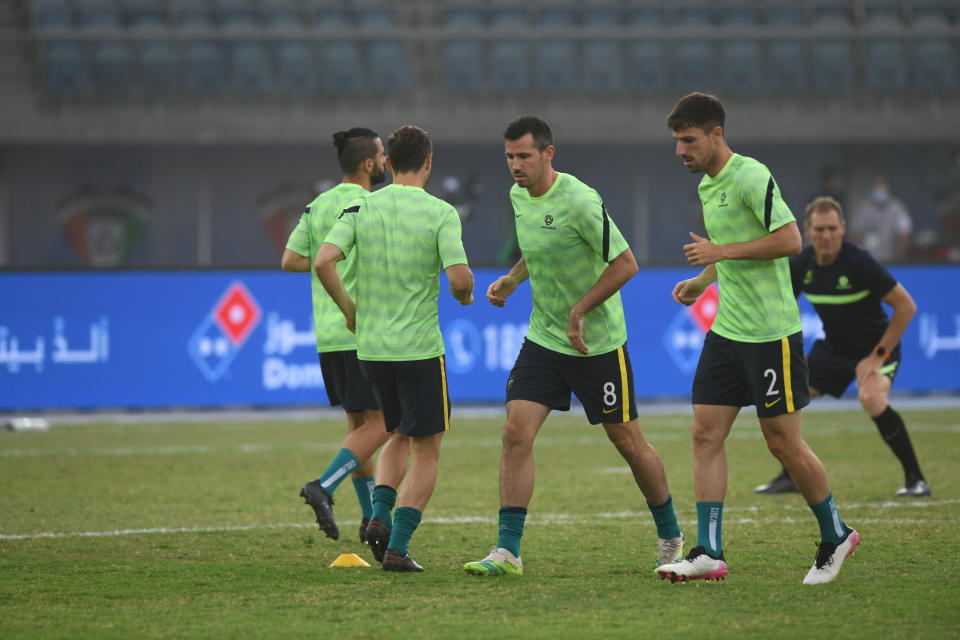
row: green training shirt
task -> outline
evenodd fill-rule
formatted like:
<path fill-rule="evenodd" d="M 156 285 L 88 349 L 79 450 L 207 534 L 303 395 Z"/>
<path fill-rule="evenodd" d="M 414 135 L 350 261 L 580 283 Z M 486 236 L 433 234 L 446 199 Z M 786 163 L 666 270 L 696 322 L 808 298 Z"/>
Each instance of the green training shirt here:
<path fill-rule="evenodd" d="M 714 332 L 731 340 L 754 343 L 774 341 L 800 331 L 802 327 L 797 304 L 793 294 L 788 257 L 769 260 L 723 260 L 717 263 L 719 286 L 719 308 L 712 327 Z M 705 174 L 697 189 L 703 208 L 706 229 L 711 241 L 719 245 L 752 241 L 794 221 L 794 216 L 782 198 L 778 187 L 766 166 L 751 158 L 734 153 L 714 179 Z"/>
<path fill-rule="evenodd" d="M 356 338 L 346 327 L 342 313 L 324 289 L 313 268 L 313 261 L 324 239 L 336 222 L 343 209 L 351 202 L 367 192 L 361 185 L 342 183 L 319 195 L 307 207 L 289 238 L 285 248 L 310 259 L 311 263 L 311 286 L 315 334 L 318 352 L 356 350 Z M 348 292 L 354 296 L 356 279 L 354 260 L 349 257 L 338 264 L 338 270 Z"/>
<path fill-rule="evenodd" d="M 453 206 L 428 194 L 421 188 L 393 184 L 350 204 L 324 241 L 339 247 L 347 258 L 355 254 L 357 274 L 356 295 L 357 314 L 356 329 L 358 358 L 362 360 L 395 361 L 428 359 L 445 353 L 438 320 L 439 270 L 458 264 L 468 264 L 462 243 L 460 218 Z"/>
<path fill-rule="evenodd" d="M 609 262 L 628 248 L 626 241 L 608 214 L 598 192 L 567 173 L 558 173 L 556 181 L 544 195 L 536 198 L 530 196 L 527 190 L 515 184 L 510 191 L 518 242 L 528 269 L 533 301 L 528 338 L 539 345 L 560 353 L 583 356 L 570 345 L 566 332 L 570 310 L 596 283 Z M 626 328 L 620 295 L 617 291 L 602 304 L 584 316 L 584 340 L 592 356 L 607 353 L 621 347 L 626 341 Z"/>

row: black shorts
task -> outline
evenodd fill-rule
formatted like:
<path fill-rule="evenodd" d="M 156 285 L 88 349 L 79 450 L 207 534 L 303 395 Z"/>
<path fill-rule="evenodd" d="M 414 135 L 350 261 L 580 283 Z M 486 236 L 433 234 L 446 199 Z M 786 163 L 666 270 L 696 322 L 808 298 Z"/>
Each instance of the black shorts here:
<path fill-rule="evenodd" d="M 525 339 L 507 382 L 506 400 L 525 400 L 535 402 L 557 410 L 566 411 L 570 409 L 571 391 L 580 400 L 590 423 L 623 423 L 638 418 L 632 371 L 626 345 L 606 354 L 582 357 L 559 353 Z"/>
<path fill-rule="evenodd" d="M 817 340 L 807 356 L 810 371 L 809 386 L 821 393 L 841 397 L 851 383 L 856 377 L 856 366 L 865 357 L 870 354 L 864 354 L 858 357 L 852 357 L 836 353 L 825 340 Z M 900 345 L 898 344 L 880 370 L 882 374 L 888 376 L 893 382 L 900 367 L 901 359 Z"/>
<path fill-rule="evenodd" d="M 361 372 L 355 350 L 320 353 L 319 358 L 323 380 L 331 406 L 342 405 L 346 412 L 360 412 L 366 410 L 380 410 L 371 387 Z"/>
<path fill-rule="evenodd" d="M 387 431 L 397 430 L 406 435 L 416 437 L 428 437 L 449 429 L 451 412 L 445 368 L 445 359 L 443 355 L 433 358 L 409 361 L 360 361 L 361 370 L 372 385 L 373 391 L 383 412 Z"/>
<path fill-rule="evenodd" d="M 709 330 L 705 337 L 693 384 L 693 404 L 733 406 L 741 407 L 755 404 L 758 417 L 772 417 L 796 411 L 809 404 L 808 373 L 803 351 L 803 335 L 799 332 L 777 341 L 752 343 L 729 340 Z"/>

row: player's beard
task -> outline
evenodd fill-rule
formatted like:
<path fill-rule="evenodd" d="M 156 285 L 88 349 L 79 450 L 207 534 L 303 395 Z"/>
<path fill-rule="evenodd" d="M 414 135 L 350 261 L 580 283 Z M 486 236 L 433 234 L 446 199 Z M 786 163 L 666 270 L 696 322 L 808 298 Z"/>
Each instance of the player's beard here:
<path fill-rule="evenodd" d="M 381 169 L 376 173 L 372 173 L 370 177 L 371 186 L 375 186 L 384 182 L 385 180 L 385 169 Z"/>

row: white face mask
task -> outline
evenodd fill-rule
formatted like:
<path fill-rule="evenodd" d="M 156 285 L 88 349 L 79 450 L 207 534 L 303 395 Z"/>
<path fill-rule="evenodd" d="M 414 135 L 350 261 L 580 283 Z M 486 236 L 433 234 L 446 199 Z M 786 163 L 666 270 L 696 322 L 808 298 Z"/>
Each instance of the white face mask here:
<path fill-rule="evenodd" d="M 876 203 L 881 204 L 885 203 L 889 198 L 889 193 L 885 187 L 878 186 L 873 188 L 871 193 L 871 197 Z"/>

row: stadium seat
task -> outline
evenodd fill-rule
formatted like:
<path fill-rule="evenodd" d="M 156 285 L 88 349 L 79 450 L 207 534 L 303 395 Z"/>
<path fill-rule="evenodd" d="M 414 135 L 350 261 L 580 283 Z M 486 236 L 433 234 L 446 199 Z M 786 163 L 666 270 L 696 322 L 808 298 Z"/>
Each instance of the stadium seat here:
<path fill-rule="evenodd" d="M 394 95 L 408 90 L 410 86 L 410 75 L 409 62 L 404 42 L 377 37 L 367 45 L 368 52 L 368 82 L 371 89 L 379 94 Z M 362 3 L 356 6 L 360 10 L 357 16 L 360 29 L 391 29 L 397 25 L 393 14 L 379 3 L 368 3 L 366 7 Z"/>
<path fill-rule="evenodd" d="M 720 73 L 722 85 L 731 93 L 752 94 L 758 93 L 762 86 L 762 63 L 760 42 L 747 38 L 733 37 L 722 40 L 720 44 Z M 758 17 L 755 11 L 748 8 L 733 8 L 722 13 L 721 22 L 723 26 L 735 28 L 752 27 L 758 23 Z"/>
<path fill-rule="evenodd" d="M 673 50 L 674 72 L 673 77 L 675 86 L 682 91 L 711 91 L 715 84 L 715 54 L 712 41 L 700 38 L 685 38 L 674 43 Z M 710 27 L 712 23 L 710 11 L 700 8 L 686 8 L 679 11 L 677 17 L 677 25 L 683 27 Z"/>
<path fill-rule="evenodd" d="M 73 26 L 74 18 L 73 13 L 67 0 L 29 0 L 28 7 L 31 23 L 37 30 L 67 28 Z"/>
<path fill-rule="evenodd" d="M 591 93 L 608 93 L 620 90 L 622 78 L 622 58 L 619 42 L 614 40 L 588 40 L 583 44 L 581 64 L 581 82 L 584 89 Z M 615 8 L 587 9 L 583 15 L 583 26 L 590 28 L 614 28 L 618 26 L 619 17 Z"/>
<path fill-rule="evenodd" d="M 40 59 L 47 90 L 54 95 L 65 97 L 77 97 L 89 92 L 89 74 L 80 45 L 73 41 L 57 40 L 39 42 Z M 29 0 L 28 6 L 31 24 L 40 32 L 41 38 L 44 30 L 69 28 L 73 26 L 74 15 L 66 0 Z"/>
<path fill-rule="evenodd" d="M 846 34 L 839 33 L 835 35 L 825 35 L 815 40 L 813 46 L 813 85 L 820 91 L 827 94 L 847 93 L 853 89 L 855 81 L 855 69 L 853 43 Z M 849 8 L 831 5 L 818 10 L 815 14 L 815 27 L 828 32 L 832 29 L 851 26 Z"/>
<path fill-rule="evenodd" d="M 444 42 L 442 67 L 443 83 L 447 90 L 462 94 L 475 94 L 483 88 L 485 74 L 483 54 L 483 47 L 480 41 L 457 38 L 452 38 Z M 469 10 L 451 10 L 445 14 L 445 26 L 451 28 L 482 28 L 484 18 L 480 12 Z"/>
<path fill-rule="evenodd" d="M 776 39 L 768 41 L 766 46 L 767 54 L 767 82 L 772 92 L 788 94 L 802 92 L 809 84 L 809 68 L 806 42 L 801 40 Z M 766 12 L 766 24 L 772 27 L 802 27 L 804 23 L 802 8 L 790 5 L 781 5 L 768 8 Z"/>
<path fill-rule="evenodd" d="M 907 85 L 908 77 L 906 45 L 902 39 L 893 37 L 870 37 L 866 44 L 866 81 L 872 88 L 885 92 L 892 92 L 901 90 Z M 867 27 L 901 27 L 896 10 L 888 8 L 874 8 L 867 11 L 866 22 Z"/>
<path fill-rule="evenodd" d="M 203 96 L 215 95 L 223 90 L 225 83 L 223 48 L 216 42 L 199 39 L 188 39 L 182 49 L 184 86 L 192 95 Z M 195 8 L 186 8 L 177 14 L 183 29 L 189 35 L 190 30 L 196 28 L 208 28 L 212 26 L 209 12 Z"/>
<path fill-rule="evenodd" d="M 260 95 L 270 91 L 272 84 L 272 72 L 266 48 L 260 41 L 232 39 L 226 42 L 229 87 L 233 92 L 243 95 Z M 247 0 L 216 0 L 216 19 L 225 31 L 251 30 L 257 27 L 256 16 Z"/>
<path fill-rule="evenodd" d="M 644 36 L 630 42 L 627 46 L 626 75 L 627 84 L 630 90 L 639 93 L 654 93 L 662 91 L 666 88 L 668 76 L 668 63 L 663 42 Z M 628 12 L 628 25 L 637 27 L 652 28 L 663 26 L 663 12 L 657 9 L 644 7 Z"/>
<path fill-rule="evenodd" d="M 132 62 L 129 48 L 126 42 L 118 40 L 98 40 L 89 42 L 87 46 L 91 66 L 94 87 L 101 96 L 116 96 L 126 93 L 130 88 L 132 77 Z M 76 0 L 78 24 L 83 29 L 121 29 L 120 13 L 117 6 L 109 0 Z"/>
<path fill-rule="evenodd" d="M 331 40 L 325 44 L 322 72 L 323 89 L 326 93 L 336 96 L 355 94 L 364 88 L 364 66 L 359 46 L 352 40 Z M 354 27 L 348 15 L 337 11 L 322 11 L 317 14 L 317 25 L 325 30 L 346 32 Z"/>
<path fill-rule="evenodd" d="M 913 49 L 914 59 L 914 76 L 917 85 L 926 90 L 936 92 L 949 90 L 955 86 L 956 78 L 956 51 L 950 41 L 943 37 L 922 37 L 914 39 Z M 928 8 L 923 10 L 918 9 L 914 16 L 914 29 L 921 30 L 927 27 L 941 28 L 949 25 L 946 15 L 941 9 Z"/>
<path fill-rule="evenodd" d="M 301 96 L 313 93 L 318 89 L 318 68 L 316 63 L 315 50 L 312 42 L 300 40 L 278 39 L 270 43 L 274 64 L 274 87 L 285 95 Z M 263 23 L 270 29 L 295 29 L 305 25 L 297 0 L 272 0 L 269 5 L 261 7 Z"/>
<path fill-rule="evenodd" d="M 526 42 L 521 38 L 494 41 L 492 45 L 491 64 L 492 80 L 494 88 L 501 93 L 512 94 L 527 91 L 530 85 L 530 75 L 528 61 L 529 50 Z M 527 26 L 527 19 L 526 12 L 521 10 L 506 9 L 493 12 L 492 25 L 496 28 L 504 29 L 515 28 L 522 28 Z"/>
<path fill-rule="evenodd" d="M 169 98 L 178 91 L 178 68 L 176 51 L 171 43 L 165 40 L 138 40 L 133 43 L 137 64 L 137 69 L 135 81 L 140 87 L 142 93 L 147 96 Z M 155 0 L 125 0 L 124 10 L 129 27 L 133 32 L 163 29 L 166 25 L 166 16 Z"/>
<path fill-rule="evenodd" d="M 537 42 L 535 56 L 537 72 L 535 76 L 535 83 L 538 89 L 547 93 L 564 93 L 569 91 L 575 86 L 577 62 L 574 42 L 566 39 L 548 38 Z M 538 26 L 550 28 L 562 28 L 574 26 L 575 16 L 573 10 L 567 7 L 567 3 L 559 2 L 554 6 L 545 3 L 545 8 L 541 9 L 538 16 Z"/>

